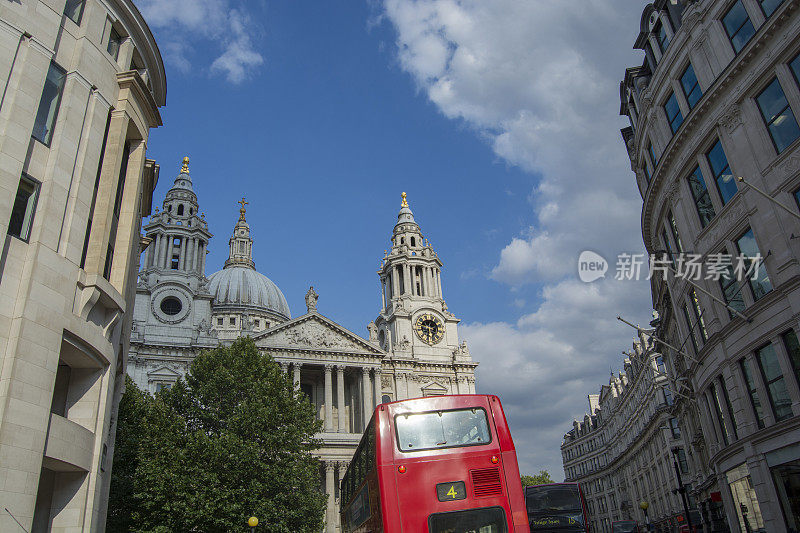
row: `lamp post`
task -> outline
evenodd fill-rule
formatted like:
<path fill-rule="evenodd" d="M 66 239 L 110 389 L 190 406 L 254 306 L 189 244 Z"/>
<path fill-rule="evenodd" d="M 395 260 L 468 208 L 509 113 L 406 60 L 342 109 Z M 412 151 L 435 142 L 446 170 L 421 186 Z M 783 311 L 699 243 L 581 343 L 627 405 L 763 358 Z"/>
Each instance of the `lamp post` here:
<path fill-rule="evenodd" d="M 257 518 L 258 517 L 252 516 L 248 519 L 248 522 L 247 522 L 251 529 L 251 533 L 255 531 L 255 527 L 257 526 L 259 522 Z"/>
<path fill-rule="evenodd" d="M 678 447 L 671 448 L 673 456 L 673 463 L 677 478 L 678 488 L 678 492 L 680 493 L 686 517 L 687 524 L 689 528 L 691 532 L 693 527 L 689 511 L 687 495 L 686 494 L 686 489 L 682 482 L 682 479 L 677 460 L 678 454 Z"/>
<path fill-rule="evenodd" d="M 651 531 L 651 528 L 647 510 L 649 506 L 648 502 L 644 501 L 643 501 L 639 503 L 639 508 L 644 512 L 647 529 L 648 532 Z"/>

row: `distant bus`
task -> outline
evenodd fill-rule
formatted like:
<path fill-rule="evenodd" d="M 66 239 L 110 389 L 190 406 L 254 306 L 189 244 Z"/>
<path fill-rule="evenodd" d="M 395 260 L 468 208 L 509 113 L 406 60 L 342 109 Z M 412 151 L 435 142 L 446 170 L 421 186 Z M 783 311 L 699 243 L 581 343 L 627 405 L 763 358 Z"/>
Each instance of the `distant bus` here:
<path fill-rule="evenodd" d="M 622 521 L 616 521 L 612 522 L 612 533 L 639 533 L 640 530 L 636 521 L 630 520 L 626 520 Z"/>
<path fill-rule="evenodd" d="M 531 533 L 558 533 L 565 532 L 588 533 L 589 529 L 586 503 L 579 485 L 575 483 L 555 483 L 525 487 L 525 499 Z"/>
<path fill-rule="evenodd" d="M 490 395 L 456 395 L 421 398 L 382 404 L 377 407 L 341 483 L 341 521 L 343 533 L 424 533 L 529 533 L 528 524 L 515 449 L 499 399 Z"/>

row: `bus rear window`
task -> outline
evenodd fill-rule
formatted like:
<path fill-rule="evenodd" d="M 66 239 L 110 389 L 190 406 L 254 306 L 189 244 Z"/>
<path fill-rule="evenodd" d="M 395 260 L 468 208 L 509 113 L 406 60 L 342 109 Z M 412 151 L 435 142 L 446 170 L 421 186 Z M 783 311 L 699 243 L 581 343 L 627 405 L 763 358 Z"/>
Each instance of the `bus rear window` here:
<path fill-rule="evenodd" d="M 491 440 L 486 411 L 480 408 L 395 415 L 395 424 L 399 449 L 404 452 L 455 447 L 461 447 L 488 444 Z"/>
<path fill-rule="evenodd" d="M 506 533 L 507 529 L 505 515 L 503 509 L 498 507 L 485 508 L 434 514 L 429 517 L 429 533 L 477 532 L 482 533 Z"/>

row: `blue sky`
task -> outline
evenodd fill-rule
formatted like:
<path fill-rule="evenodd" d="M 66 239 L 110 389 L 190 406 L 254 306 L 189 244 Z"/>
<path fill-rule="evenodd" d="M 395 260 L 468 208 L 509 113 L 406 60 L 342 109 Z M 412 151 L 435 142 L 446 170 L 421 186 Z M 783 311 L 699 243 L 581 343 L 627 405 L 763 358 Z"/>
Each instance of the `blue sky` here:
<path fill-rule="evenodd" d="M 618 84 L 626 68 L 642 60 L 632 49 L 643 1 L 600 0 L 519 1 L 513 0 L 404 0 L 328 2 L 205 0 L 138 0 L 165 57 L 168 81 L 167 107 L 161 109 L 164 125 L 151 133 L 147 154 L 162 166 L 155 200 L 159 205 L 187 154 L 199 203 L 213 233 L 206 274 L 222 267 L 241 196 L 246 196 L 257 267 L 282 289 L 295 316 L 305 312 L 303 297 L 310 284 L 320 293 L 319 311 L 355 332 L 366 336 L 366 325 L 380 311 L 380 288 L 376 270 L 389 241 L 404 190 L 418 222 L 444 262 L 443 287 L 449 309 L 462 319 L 461 333 L 479 362 L 478 391 L 499 394 L 507 406 L 523 470 L 546 468 L 561 478 L 560 439 L 608 375 L 608 366 L 621 367 L 620 351 L 629 348 L 633 333 L 612 320 L 620 312 L 639 322 L 650 317 L 647 283 L 623 285 L 606 279 L 589 286 L 577 281 L 575 271 L 578 251 L 591 248 L 608 257 L 641 248 L 639 217 L 641 203 L 619 134 Z"/>

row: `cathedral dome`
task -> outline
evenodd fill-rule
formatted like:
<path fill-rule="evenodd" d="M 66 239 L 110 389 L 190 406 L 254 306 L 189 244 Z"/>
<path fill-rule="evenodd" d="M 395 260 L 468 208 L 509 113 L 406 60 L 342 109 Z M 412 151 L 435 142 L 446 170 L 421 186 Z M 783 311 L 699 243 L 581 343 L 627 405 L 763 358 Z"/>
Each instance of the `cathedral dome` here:
<path fill-rule="evenodd" d="M 234 232 L 229 241 L 229 258 L 225 261 L 224 268 L 210 276 L 209 290 L 214 297 L 213 306 L 215 313 L 242 310 L 270 315 L 282 321 L 288 320 L 291 316 L 285 297 L 278 287 L 266 276 L 257 272 L 252 257 L 252 239 L 250 235 L 250 229 L 245 217 L 245 207 L 247 203 L 243 198 L 241 202 L 240 216 L 234 228 Z"/>
<path fill-rule="evenodd" d="M 277 286 L 266 276 L 247 266 L 230 266 L 211 275 L 209 289 L 214 298 L 213 304 L 215 308 L 223 307 L 242 308 L 260 311 L 273 312 L 288 320 L 291 317 L 289 307 L 283 294 Z"/>

